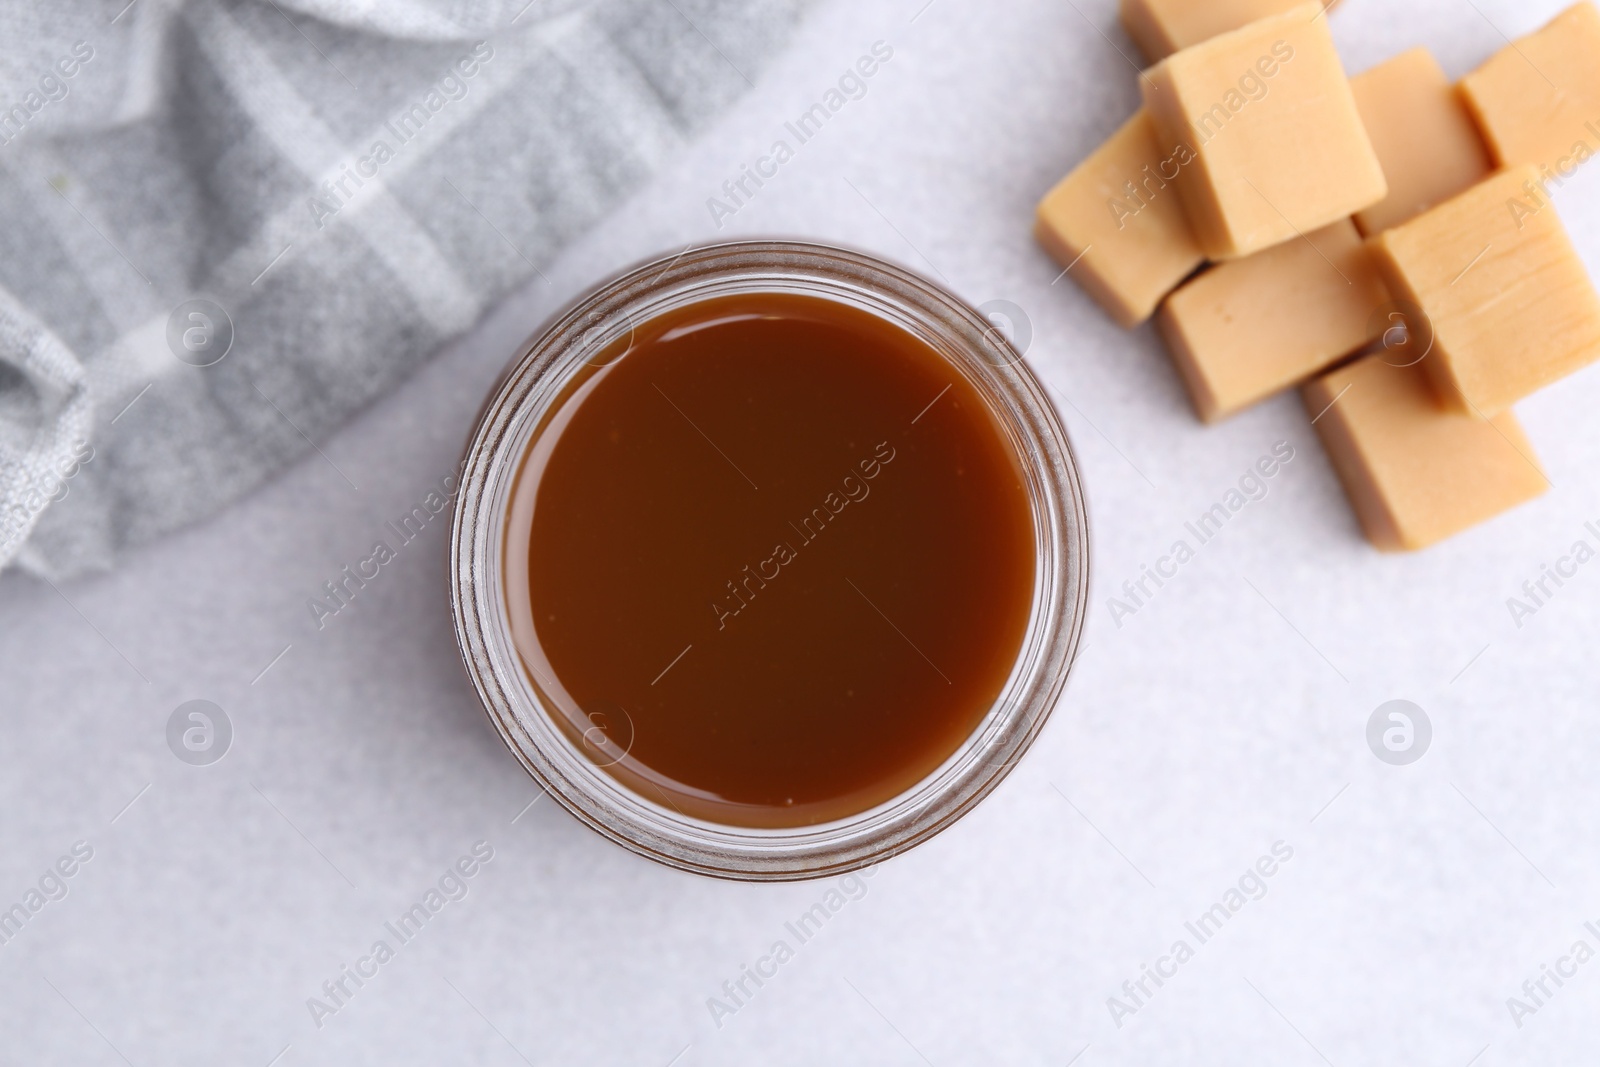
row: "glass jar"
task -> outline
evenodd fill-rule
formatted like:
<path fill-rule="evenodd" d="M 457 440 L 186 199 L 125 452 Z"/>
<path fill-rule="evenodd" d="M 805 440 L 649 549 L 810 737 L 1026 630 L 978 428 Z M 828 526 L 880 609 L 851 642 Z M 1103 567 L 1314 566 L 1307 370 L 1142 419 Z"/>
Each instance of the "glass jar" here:
<path fill-rule="evenodd" d="M 561 805 L 598 832 L 637 853 L 681 869 L 742 880 L 789 880 L 829 876 L 868 866 L 925 840 L 957 819 L 997 786 L 1037 736 L 1063 688 L 1080 639 L 1087 603 L 1087 521 L 1078 471 L 1064 427 L 1041 385 L 1005 334 L 976 311 L 924 278 L 857 252 L 790 241 L 746 241 L 699 248 L 636 268 L 602 285 L 558 315 L 511 365 L 484 407 L 470 441 L 451 534 L 452 600 L 457 637 L 469 676 L 501 737 L 535 780 Z M 695 819 L 627 788 L 604 765 L 621 756 L 609 735 L 575 733 L 557 723 L 517 650 L 507 592 L 511 502 L 523 460 L 559 405 L 605 353 L 624 352 L 635 323 L 707 298 L 749 292 L 797 293 L 839 301 L 889 320 L 932 347 L 983 396 L 1022 469 L 1033 516 L 1036 550 L 1034 587 L 1025 637 L 1003 690 L 970 736 L 937 770 L 889 801 L 844 819 L 796 828 L 755 829 Z"/>

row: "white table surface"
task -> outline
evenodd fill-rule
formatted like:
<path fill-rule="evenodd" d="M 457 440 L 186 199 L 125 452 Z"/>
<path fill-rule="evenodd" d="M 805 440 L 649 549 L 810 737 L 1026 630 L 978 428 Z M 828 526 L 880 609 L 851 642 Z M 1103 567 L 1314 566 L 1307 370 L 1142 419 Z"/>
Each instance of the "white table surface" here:
<path fill-rule="evenodd" d="M 1588 963 L 1518 1028 L 1505 1002 L 1600 924 L 1597 566 L 1585 568 L 1519 630 L 1505 602 L 1600 518 L 1600 372 L 1585 372 L 1519 406 L 1554 488 L 1540 500 L 1420 555 L 1381 556 L 1364 543 L 1297 399 L 1286 395 L 1215 428 L 1200 427 L 1153 332 L 1116 330 L 1028 239 L 1035 199 L 1130 113 L 1138 97 L 1111 1 L 822 5 L 783 59 L 677 163 L 468 336 L 274 482 L 221 516 L 126 558 L 114 574 L 52 587 L 12 573 L 0 581 L 0 906 L 19 899 L 78 840 L 94 855 L 0 953 L 0 1061 L 9 1064 L 423 1064 L 918 1064 L 1337 1064 L 1574 1064 L 1600 1061 L 1600 961 Z M 632 260 L 733 234 L 792 234 L 859 245 L 937 277 L 975 303 L 1008 298 L 1032 318 L 1031 363 L 1061 393 L 1090 499 L 1096 586 L 1083 656 L 1042 740 L 1002 788 L 952 830 L 888 864 L 734 1016 L 714 1025 L 706 1001 L 768 949 L 829 884 L 736 885 L 666 870 L 605 842 L 546 799 L 516 818 L 538 793 L 486 723 L 458 661 L 447 608 L 442 520 L 318 633 L 305 602 L 453 467 L 479 402 L 515 346 L 561 303 Z M 1346 0 L 1331 22 L 1351 72 L 1425 42 L 1454 76 L 1558 10 L 1545 0 Z M 1139 614 L 1116 627 L 1105 602 L 1279 440 L 1293 444 L 1296 459 Z M 704 202 L 880 38 L 894 58 L 719 234 Z M 319 1029 L 306 1004 L 480 839 L 495 851 L 469 887 Z M 207 768 L 180 764 L 164 742 L 168 714 L 195 697 L 224 706 L 237 733 L 227 758 Z M 1378 704 L 1400 696 L 1425 707 L 1436 734 L 1420 763 L 1388 767 L 1367 749 L 1364 726 Z M 1214 939 L 1200 946 L 1184 930 L 1280 840 L 1294 855 Z M 1559 191 L 1559 208 L 1591 270 L 1600 269 L 1600 164 Z M 1181 937 L 1197 953 L 1118 1028 L 1106 1002 Z"/>

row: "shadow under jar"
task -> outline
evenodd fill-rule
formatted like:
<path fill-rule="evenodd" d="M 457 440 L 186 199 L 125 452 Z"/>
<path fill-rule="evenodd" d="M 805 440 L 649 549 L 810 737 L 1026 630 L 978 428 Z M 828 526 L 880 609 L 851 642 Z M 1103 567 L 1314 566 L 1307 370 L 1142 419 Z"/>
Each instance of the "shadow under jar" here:
<path fill-rule="evenodd" d="M 716 245 L 646 266 L 606 284 L 559 316 L 512 367 L 486 406 L 470 446 L 452 532 L 453 603 L 463 658 L 494 724 L 525 767 L 560 803 L 599 832 L 646 856 L 683 869 L 746 880 L 819 877 L 870 865 L 929 837 L 971 808 L 1005 776 L 1037 734 L 1065 682 L 1084 619 L 1087 567 L 1086 518 L 1069 442 L 1043 390 L 1006 337 L 978 313 L 922 278 L 857 253 L 802 243 L 766 241 Z"/>

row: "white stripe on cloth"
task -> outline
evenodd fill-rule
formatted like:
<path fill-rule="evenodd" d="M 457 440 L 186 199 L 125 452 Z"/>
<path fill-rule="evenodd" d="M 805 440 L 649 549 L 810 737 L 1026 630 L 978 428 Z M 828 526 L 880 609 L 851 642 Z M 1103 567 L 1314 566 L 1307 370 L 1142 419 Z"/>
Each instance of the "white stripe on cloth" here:
<path fill-rule="evenodd" d="M 0 498 L 9 504 L 0 514 L 0 567 L 18 553 L 49 500 L 63 489 L 77 445 L 87 442 L 93 413 L 83 368 L 60 339 L 47 329 L 5 289 L 0 287 L 0 366 L 9 366 L 29 383 L 37 409 L 37 426 L 14 427 L 22 432 L 0 438 Z M 19 447 L 12 437 L 25 437 L 28 444 Z"/>

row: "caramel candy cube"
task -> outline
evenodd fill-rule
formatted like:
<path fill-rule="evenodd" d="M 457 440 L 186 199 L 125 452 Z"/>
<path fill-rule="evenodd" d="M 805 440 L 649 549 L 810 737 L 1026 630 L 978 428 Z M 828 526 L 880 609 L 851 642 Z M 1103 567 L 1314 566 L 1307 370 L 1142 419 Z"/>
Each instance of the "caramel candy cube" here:
<path fill-rule="evenodd" d="M 1388 184 L 1388 196 L 1356 214 L 1355 220 L 1362 233 L 1369 236 L 1406 221 L 1482 180 L 1491 170 L 1488 152 L 1459 94 L 1428 50 L 1419 47 L 1401 54 L 1351 79 L 1355 102 Z"/>
<path fill-rule="evenodd" d="M 1186 144 L 1197 154 L 1177 183 L 1200 246 L 1210 259 L 1240 258 L 1328 225 L 1384 199 L 1387 189 L 1383 173 L 1361 121 L 1319 3 L 1310 2 L 1178 52 L 1148 71 L 1142 81 L 1143 95 L 1164 144 Z"/>
<path fill-rule="evenodd" d="M 1461 82 L 1462 91 L 1499 164 L 1509 166 L 1529 163 L 1551 167 L 1565 177 L 1579 164 L 1600 150 L 1600 12 L 1591 2 L 1580 2 L 1565 10 L 1543 28 L 1504 47 Z"/>
<path fill-rule="evenodd" d="M 1184 161 L 1192 160 L 1192 152 L 1161 151 L 1153 122 L 1143 108 L 1047 194 L 1037 207 L 1035 237 L 1069 273 L 1124 328 L 1146 321 L 1163 298 L 1204 261 L 1173 183 Z"/>
<path fill-rule="evenodd" d="M 1382 352 L 1333 371 L 1305 385 L 1302 397 L 1369 541 L 1384 550 L 1416 549 L 1428 546 L 1541 494 L 1548 483 L 1518 422 L 1508 410 L 1487 421 L 1440 409 L 1420 366 L 1390 364 Z"/>
<path fill-rule="evenodd" d="M 1353 223 L 1348 219 L 1249 257 L 1212 266 L 1170 295 L 1156 318 L 1202 421 L 1214 422 L 1314 375 L 1384 332 L 1381 309 L 1389 297 Z"/>
<path fill-rule="evenodd" d="M 1487 419 L 1507 409 L 1512 403 L 1600 358 L 1600 300 L 1554 209 L 1540 189 L 1535 168 L 1527 166 L 1501 172 L 1405 224 L 1379 234 L 1370 241 L 1376 263 L 1393 296 L 1417 306 L 1431 325 L 1434 345 L 1421 361 L 1443 405 L 1461 413 Z"/>
<path fill-rule="evenodd" d="M 1305 0 L 1121 0 L 1118 13 L 1123 27 L 1152 64 L 1173 53 L 1263 18 L 1283 13 Z M 1327 0 L 1326 6 L 1331 9 L 1338 0 Z"/>

